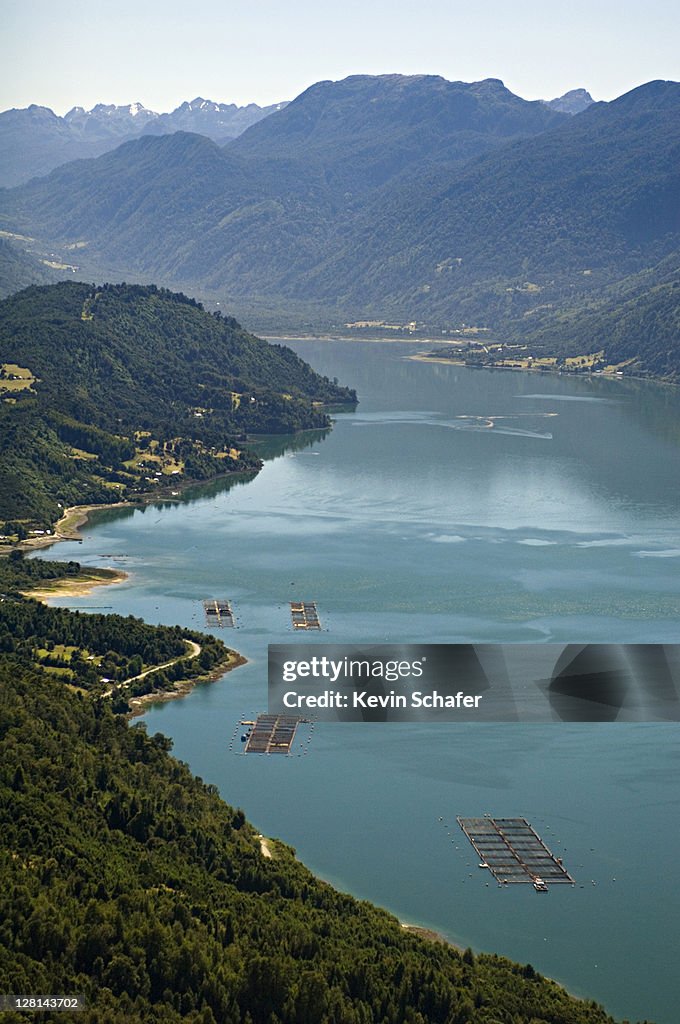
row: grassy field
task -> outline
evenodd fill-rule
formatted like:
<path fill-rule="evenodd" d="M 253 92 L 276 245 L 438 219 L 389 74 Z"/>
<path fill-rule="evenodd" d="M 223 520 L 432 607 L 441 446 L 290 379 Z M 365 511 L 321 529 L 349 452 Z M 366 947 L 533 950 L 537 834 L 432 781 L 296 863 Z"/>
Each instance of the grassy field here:
<path fill-rule="evenodd" d="M 0 393 L 7 392 L 14 392 L 24 390 L 32 390 L 32 385 L 35 383 L 36 379 L 30 369 L 20 367 L 16 364 L 7 363 L 0 365 Z"/>

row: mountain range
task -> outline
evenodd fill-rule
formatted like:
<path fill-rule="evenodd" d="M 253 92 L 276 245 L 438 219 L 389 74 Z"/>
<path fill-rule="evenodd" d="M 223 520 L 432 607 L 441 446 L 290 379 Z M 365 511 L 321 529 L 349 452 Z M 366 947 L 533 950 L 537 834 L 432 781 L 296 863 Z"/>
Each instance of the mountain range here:
<path fill-rule="evenodd" d="M 84 266 L 99 263 L 109 272 L 141 273 L 221 289 L 233 276 L 236 293 L 252 292 L 271 263 L 284 266 L 286 275 L 307 257 L 316 265 L 319 245 L 323 245 L 380 190 L 438 165 L 457 166 L 492 149 L 571 120 L 540 103 L 523 101 L 494 80 L 471 84 L 447 82 L 437 76 L 355 76 L 338 83 L 323 82 L 311 87 L 286 108 L 223 147 L 204 136 L 182 132 L 160 137 L 142 136 L 98 158 L 60 166 L 47 177 L 0 195 L 0 217 L 13 232 L 66 247 L 64 260 Z M 250 268 L 256 247 L 262 259 Z"/>
<path fill-rule="evenodd" d="M 197 132 L 222 144 L 238 135 L 252 124 L 287 105 L 282 103 L 261 107 L 253 103 L 243 106 L 215 102 L 198 97 L 189 102 L 184 102 L 170 113 L 156 113 L 137 102 L 129 105 L 98 104 L 88 111 L 77 105 L 61 117 L 46 107 L 33 104 L 23 109 L 12 109 L 0 113 L 0 184 L 11 187 L 47 173 L 61 164 L 75 159 L 95 157 L 114 148 L 121 143 L 145 134 L 170 134 L 179 130 Z"/>
<path fill-rule="evenodd" d="M 318 83 L 222 147 L 204 136 L 182 132 L 162 137 L 144 136 L 96 159 L 60 166 L 46 178 L 0 194 L 0 224 L 78 266 L 77 273 L 114 279 L 152 280 L 230 304 L 255 324 L 285 316 L 326 324 L 366 318 L 415 322 L 437 332 L 479 325 L 512 339 L 559 337 L 562 348 L 584 351 L 600 312 L 606 323 L 620 298 L 644 290 L 651 307 L 678 276 L 680 243 L 680 84 L 652 81 L 609 103 L 589 103 L 575 115 L 515 96 L 497 78 L 475 83 L 449 82 L 436 76 L 385 75 Z M 654 351 L 673 346 L 673 324 L 664 301 Z M 638 370 L 654 371 L 638 338 Z M 628 336 L 618 339 L 627 351 L 634 340 Z M 578 317 L 587 303 L 589 318 Z"/>
<path fill-rule="evenodd" d="M 97 103 L 90 111 L 76 105 L 61 118 L 49 108 L 33 104 L 28 107 L 0 112 L 0 186 L 12 187 L 48 173 L 56 167 L 71 160 L 98 156 L 122 143 L 145 134 L 171 134 L 176 131 L 188 131 L 204 135 L 220 144 L 226 143 L 269 114 L 283 109 L 288 103 L 282 102 L 262 107 L 254 103 L 241 106 L 216 102 L 198 97 L 191 101 L 186 101 L 169 113 L 156 113 L 138 102 L 127 105 Z M 558 98 L 543 102 L 551 109 L 570 114 L 577 113 L 594 101 L 586 89 L 575 89 Z"/>

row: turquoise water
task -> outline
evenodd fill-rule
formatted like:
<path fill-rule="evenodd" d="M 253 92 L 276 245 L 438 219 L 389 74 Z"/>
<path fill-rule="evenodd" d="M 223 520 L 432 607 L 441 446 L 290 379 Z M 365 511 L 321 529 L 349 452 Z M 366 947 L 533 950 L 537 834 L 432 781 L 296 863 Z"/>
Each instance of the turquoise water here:
<path fill-rule="evenodd" d="M 299 341 L 293 346 L 319 370 L 357 388 L 361 402 L 356 412 L 339 413 L 332 432 L 263 443 L 268 465 L 254 480 L 232 486 L 217 483 L 180 502 L 100 515 L 79 544 L 64 543 L 48 554 L 126 569 L 130 579 L 69 604 L 138 614 L 150 621 L 203 626 L 202 598 L 229 597 L 239 628 L 222 635 L 250 659 L 247 666 L 181 700 L 149 710 L 146 727 L 173 737 L 176 753 L 266 833 L 286 840 L 312 869 L 341 888 L 386 906 L 403 920 L 430 926 L 459 943 L 528 961 L 578 994 L 599 1000 L 615 1015 L 676 1024 L 675 958 L 680 941 L 675 865 L 680 816 L 678 725 L 565 725 L 316 724 L 309 748 L 297 745 L 294 758 L 245 757 L 228 746 L 239 717 L 265 709 L 267 643 L 292 641 L 287 602 L 297 597 L 317 600 L 325 632 L 294 641 L 505 642 L 678 642 L 680 599 L 680 405 L 674 391 L 648 384 L 472 370 L 405 359 L 414 345 Z M 499 888 L 487 880 L 454 818 L 486 813 L 527 816 L 579 882 L 541 895 L 526 886 Z"/>

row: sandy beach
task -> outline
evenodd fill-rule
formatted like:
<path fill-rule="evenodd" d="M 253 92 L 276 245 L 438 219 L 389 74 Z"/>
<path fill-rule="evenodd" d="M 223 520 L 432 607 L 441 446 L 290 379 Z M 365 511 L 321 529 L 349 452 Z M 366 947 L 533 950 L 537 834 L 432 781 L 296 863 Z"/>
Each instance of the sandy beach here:
<path fill-rule="evenodd" d="M 54 530 L 51 534 L 28 538 L 17 546 L 22 550 L 28 551 L 47 547 L 61 540 L 82 540 L 78 529 L 85 524 L 92 512 L 104 509 L 132 507 L 133 502 L 116 502 L 118 503 L 81 505 L 69 507 L 64 510 L 61 517 L 55 525 Z"/>
<path fill-rule="evenodd" d="M 0 544 L 0 556 L 8 554 L 11 550 L 19 550 L 27 552 L 46 548 L 62 540 L 78 541 L 82 540 L 79 530 L 88 520 L 91 513 L 99 510 L 135 507 L 137 503 L 127 501 L 107 504 L 96 504 L 73 506 L 65 509 L 52 532 L 29 537 L 15 545 L 6 543 Z"/>
<path fill-rule="evenodd" d="M 22 595 L 46 602 L 52 598 L 88 596 L 95 587 L 123 583 L 130 575 L 120 569 L 92 567 L 85 567 L 76 575 L 41 581 L 40 585 L 33 589 L 22 591 Z M 21 551 L 28 552 L 45 548 L 63 540 L 80 540 L 79 528 L 87 522 L 90 514 L 99 509 L 128 507 L 132 504 L 127 501 L 108 505 L 85 505 L 66 508 L 51 534 L 28 538 L 17 546 Z M 7 554 L 11 548 L 0 549 L 0 554 Z"/>
<path fill-rule="evenodd" d="M 458 358 L 446 357 L 431 357 L 420 353 L 418 353 L 405 357 L 411 360 L 428 363 L 437 363 L 453 365 L 465 365 L 465 361 L 463 357 Z"/>
<path fill-rule="evenodd" d="M 461 952 L 463 952 L 463 947 L 449 940 L 434 930 L 421 926 L 400 922 L 402 929 L 427 941 L 438 942 L 451 946 Z"/>
<path fill-rule="evenodd" d="M 24 596 L 45 602 L 52 598 L 63 597 L 76 597 L 89 595 L 95 587 L 120 583 L 129 578 L 129 574 L 121 570 L 106 568 L 86 568 L 74 576 L 62 577 L 47 581 L 42 580 L 40 586 L 30 590 L 20 591 Z"/>

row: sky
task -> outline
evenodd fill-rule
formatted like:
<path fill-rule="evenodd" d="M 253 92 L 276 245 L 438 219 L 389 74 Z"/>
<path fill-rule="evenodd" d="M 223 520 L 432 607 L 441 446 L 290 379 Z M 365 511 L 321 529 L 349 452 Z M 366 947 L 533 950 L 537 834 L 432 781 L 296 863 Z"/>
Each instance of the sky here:
<path fill-rule="evenodd" d="M 680 4 L 675 0 L 569 0 L 515 0 L 288 0 L 198 0 L 0 0 L 0 110 L 37 103 L 62 114 L 76 104 L 90 109 L 97 102 L 124 104 L 138 101 L 161 113 L 197 96 L 221 102 L 268 104 L 291 99 L 317 81 L 355 74 L 438 74 L 450 80 L 471 81 L 498 77 L 515 93 L 527 99 L 554 98 L 575 87 L 586 87 L 596 99 L 609 100 L 651 79 L 680 79 Z"/>

